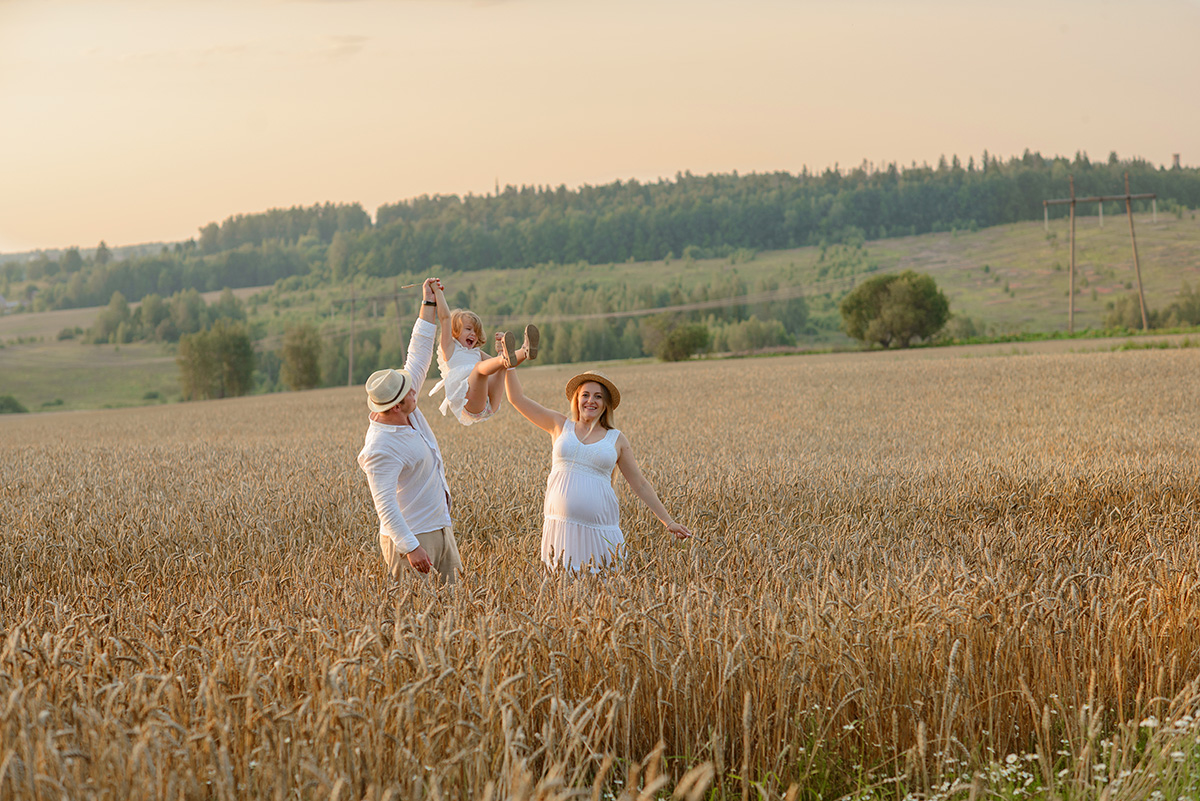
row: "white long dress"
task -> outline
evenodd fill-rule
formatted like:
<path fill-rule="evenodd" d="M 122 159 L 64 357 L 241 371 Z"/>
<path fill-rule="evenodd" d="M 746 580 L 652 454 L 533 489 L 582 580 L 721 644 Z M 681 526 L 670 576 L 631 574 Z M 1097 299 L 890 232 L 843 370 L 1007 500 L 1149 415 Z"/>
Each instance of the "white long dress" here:
<path fill-rule="evenodd" d="M 465 426 L 488 419 L 494 412 L 489 399 L 485 399 L 485 409 L 476 416 L 466 411 L 465 407 L 469 377 L 476 364 L 486 358 L 479 347 L 467 348 L 454 339 L 454 350 L 448 361 L 443 358 L 440 347 L 438 351 L 438 363 L 441 379 L 429 392 L 430 397 L 444 388 L 445 397 L 439 408 L 444 417 L 450 412 Z"/>
<path fill-rule="evenodd" d="M 552 467 L 548 480 L 544 506 L 544 521 L 541 549 L 541 559 L 551 570 L 561 565 L 571 571 L 586 569 L 597 572 L 623 555 L 625 541 L 619 525 L 619 507 L 612 483 L 612 475 L 617 459 L 616 442 L 620 431 L 610 428 L 602 440 L 589 444 L 582 443 L 576 435 L 574 422 L 568 420 L 554 444 Z"/>

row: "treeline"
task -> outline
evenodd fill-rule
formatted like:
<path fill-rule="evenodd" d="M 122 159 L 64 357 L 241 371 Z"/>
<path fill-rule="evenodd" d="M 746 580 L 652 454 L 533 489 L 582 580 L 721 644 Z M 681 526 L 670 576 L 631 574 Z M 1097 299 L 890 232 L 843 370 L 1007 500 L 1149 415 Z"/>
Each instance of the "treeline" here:
<path fill-rule="evenodd" d="M 131 303 L 153 294 L 164 297 L 189 289 L 201 292 L 272 284 L 292 276 L 326 275 L 327 249 L 339 232 L 356 233 L 370 227 L 370 218 L 359 204 L 325 204 L 306 208 L 278 209 L 259 214 L 230 216 L 221 224 L 212 223 L 202 228 L 199 241 L 193 239 L 164 248 L 157 254 L 116 261 L 103 241 L 93 253 L 83 256 L 79 248 L 68 248 L 55 260 L 44 254 L 24 263 L 6 263 L 0 270 L 0 294 L 25 299 L 34 311 L 104 305 L 118 292 Z M 20 288 L 20 281 L 36 282 Z"/>
<path fill-rule="evenodd" d="M 1092 162 L 1085 154 L 1047 159 L 1031 151 L 1003 162 L 985 151 L 979 159 L 942 158 L 936 166 L 863 165 L 844 171 L 696 176 L 686 172 L 659 182 L 622 181 L 578 188 L 508 187 L 495 196 L 427 196 L 379 207 L 375 225 L 359 204 L 329 204 L 238 215 L 202 227 L 199 237 L 152 256 L 112 261 L 104 248 L 88 259 L 72 248 L 54 261 L 45 255 L 28 263 L 2 265 L 0 295 L 29 298 L 35 310 L 105 304 L 117 290 L 132 302 L 154 292 L 163 297 L 182 290 L 263 285 L 294 277 L 309 286 L 359 276 L 423 275 L 435 267 L 457 271 L 526 267 L 541 264 L 603 263 L 728 255 L 742 249 L 765 250 L 983 227 L 1041 218 L 1043 200 L 1066 195 L 1071 175 L 1079 195 L 1120 193 L 1126 171 L 1134 193 L 1156 192 L 1163 213 L 1200 206 L 1200 168 L 1165 169 L 1138 158 Z M 20 280 L 40 282 L 17 288 Z M 1052 214 L 1066 214 L 1061 205 Z"/>
<path fill-rule="evenodd" d="M 1113 153 L 1106 162 L 1092 163 L 1087 156 L 1047 159 L 1034 152 L 1003 162 L 984 152 L 979 160 L 942 159 L 937 166 L 862 165 L 848 171 L 695 176 L 687 172 L 657 183 L 619 182 L 576 190 L 510 186 L 497 196 L 435 196 L 379 207 L 376 227 L 353 240 L 354 250 L 347 259 L 351 273 L 374 275 L 416 273 L 435 263 L 459 271 L 546 263 L 645 261 L 675 256 L 723 256 L 738 248 L 775 249 L 982 227 L 1042 218 L 1042 200 L 1067 195 L 1069 174 L 1074 176 L 1078 195 L 1122 192 L 1124 172 L 1129 172 L 1134 193 L 1157 192 L 1163 209 L 1200 206 L 1200 169 L 1160 169 L 1141 159 L 1121 160 Z"/>
<path fill-rule="evenodd" d="M 132 308 L 121 293 L 114 292 L 106 308 L 101 311 L 92 327 L 82 332 L 64 328 L 57 337 L 61 340 L 79 336 L 83 342 L 98 344 L 124 344 L 136 341 L 177 343 L 185 336 L 205 331 L 220 320 L 244 323 L 247 317 L 244 305 L 227 287 L 214 304 L 208 304 L 194 288 L 178 292 L 165 299 L 156 294 L 147 295 L 136 308 Z"/>
<path fill-rule="evenodd" d="M 450 305 L 471 308 L 481 315 L 488 334 L 506 326 L 517 332 L 532 318 L 573 317 L 584 319 L 539 322 L 542 336 L 539 363 L 571 363 L 655 356 L 666 359 L 684 358 L 702 350 L 747 352 L 769 347 L 794 345 L 798 337 L 816 333 L 814 326 L 837 326 L 835 319 L 813 320 L 805 297 L 775 296 L 780 288 L 777 280 L 746 281 L 736 270 L 716 270 L 707 281 L 689 290 L 674 282 L 669 285 L 603 283 L 579 277 L 540 275 L 532 287 L 515 287 L 510 299 L 496 304 L 478 294 L 473 285 L 450 291 Z M 349 332 L 326 329 L 316 345 L 317 382 L 324 387 L 363 382 L 375 369 L 402 364 L 410 318 L 397 322 L 392 306 L 367 307 L 356 323 L 351 374 Z M 626 317 L 623 312 L 714 303 L 718 305 Z M 262 371 L 266 377 L 277 376 L 284 359 L 265 358 Z M 842 254 L 829 259 L 852 259 L 853 249 L 841 248 Z M 739 299 L 754 296 L 754 303 Z M 819 301 L 833 303 L 822 295 Z"/>

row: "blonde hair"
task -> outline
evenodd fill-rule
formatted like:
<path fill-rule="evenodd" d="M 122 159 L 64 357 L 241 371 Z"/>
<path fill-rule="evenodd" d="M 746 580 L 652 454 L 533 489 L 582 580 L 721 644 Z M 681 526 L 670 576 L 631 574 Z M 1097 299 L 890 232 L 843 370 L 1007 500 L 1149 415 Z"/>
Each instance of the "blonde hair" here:
<path fill-rule="evenodd" d="M 478 343 L 481 347 L 486 338 L 481 320 L 478 315 L 469 310 L 463 309 L 453 309 L 450 314 L 450 328 L 452 337 L 456 339 L 461 336 L 465 322 L 468 321 L 472 322 L 477 334 Z"/>
<path fill-rule="evenodd" d="M 594 381 L 584 381 L 577 388 L 570 401 L 570 420 L 579 421 L 579 393 L 587 383 L 594 383 L 601 387 L 601 392 L 604 403 L 604 407 L 596 423 L 605 429 L 613 429 L 611 394 L 608 388 L 603 383 Z"/>

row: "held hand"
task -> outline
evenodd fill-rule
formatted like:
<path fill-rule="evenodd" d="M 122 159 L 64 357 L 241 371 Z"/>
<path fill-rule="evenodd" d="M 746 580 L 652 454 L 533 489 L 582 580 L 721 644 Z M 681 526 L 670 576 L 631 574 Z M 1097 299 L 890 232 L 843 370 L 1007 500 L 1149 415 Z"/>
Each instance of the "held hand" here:
<path fill-rule="evenodd" d="M 407 554 L 407 558 L 410 564 L 414 569 L 423 574 L 428 573 L 432 567 L 432 563 L 425 550 L 422 546 L 418 546 L 417 548 Z"/>
<path fill-rule="evenodd" d="M 675 539 L 682 540 L 692 537 L 692 532 L 685 526 L 677 522 L 673 522 L 666 525 L 667 530 L 675 535 Z"/>
<path fill-rule="evenodd" d="M 436 297 L 434 293 L 435 286 L 441 288 L 440 279 L 431 277 L 424 282 L 423 289 L 424 300 L 429 301 L 435 301 Z"/>

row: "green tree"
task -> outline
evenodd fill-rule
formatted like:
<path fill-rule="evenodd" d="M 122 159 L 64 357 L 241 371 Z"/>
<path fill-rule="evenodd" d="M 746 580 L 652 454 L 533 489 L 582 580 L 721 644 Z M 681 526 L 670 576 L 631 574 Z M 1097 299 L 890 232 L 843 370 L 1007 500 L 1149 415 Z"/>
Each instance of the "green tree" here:
<path fill-rule="evenodd" d="M 103 266 L 108 264 L 111 259 L 111 252 L 103 239 L 99 244 L 95 252 L 94 259 L 95 264 Z"/>
<path fill-rule="evenodd" d="M 665 361 L 680 361 L 685 360 L 707 348 L 710 341 L 710 333 L 708 327 L 699 323 L 689 323 L 678 326 L 671 330 L 661 342 L 657 351 L 658 357 Z"/>
<path fill-rule="evenodd" d="M 255 361 L 252 342 L 244 324 L 220 318 L 209 330 L 185 335 L 181 338 L 177 360 L 181 373 L 181 385 L 184 397 L 191 400 L 230 397 L 247 394 L 252 389 Z"/>
<path fill-rule="evenodd" d="M 309 322 L 292 328 L 285 333 L 280 356 L 281 360 L 280 379 L 291 390 L 311 389 L 320 383 L 320 365 L 321 343 L 320 337 L 315 326 Z"/>
<path fill-rule="evenodd" d="M 13 395 L 4 395 L 0 397 L 0 414 L 19 413 L 27 413 L 28 409 L 21 404 Z"/>
<path fill-rule="evenodd" d="M 206 331 L 190 334 L 184 334 L 179 341 L 179 350 L 176 360 L 181 372 L 180 380 L 182 396 L 187 400 L 206 399 L 216 396 L 216 380 L 215 357 L 212 351 L 212 342 Z"/>
<path fill-rule="evenodd" d="M 856 287 L 841 301 L 840 308 L 844 331 L 853 338 L 887 347 L 908 347 L 914 339 L 930 338 L 943 327 L 949 316 L 949 302 L 931 277 L 910 271 L 898 274 L 884 275 L 869 279 Z"/>
<path fill-rule="evenodd" d="M 144 297 L 135 315 L 147 338 L 152 337 L 160 338 L 157 330 L 162 322 L 170 317 L 170 311 L 159 294 L 153 293 Z"/>
<path fill-rule="evenodd" d="M 107 307 L 98 316 L 91 337 L 92 341 L 98 343 L 118 342 L 116 333 L 122 324 L 128 324 L 131 318 L 130 310 L 125 298 L 120 292 L 114 292 Z"/>
<path fill-rule="evenodd" d="M 59 263 L 60 271 L 66 274 L 71 274 L 79 271 L 84 265 L 83 259 L 77 247 L 71 247 L 65 251 Z"/>
<path fill-rule="evenodd" d="M 1194 290 L 1185 281 L 1178 296 L 1164 311 L 1165 323 L 1168 327 L 1200 325 L 1200 285 Z"/>
<path fill-rule="evenodd" d="M 1123 328 L 1131 330 L 1142 330 L 1141 306 L 1138 296 L 1132 292 L 1107 303 L 1104 323 L 1107 328 Z M 1155 310 L 1147 308 L 1147 322 L 1150 328 L 1159 327 L 1159 313 Z"/>
<path fill-rule="evenodd" d="M 332 240 L 327 250 L 326 257 L 329 269 L 330 277 L 334 282 L 338 282 L 347 275 L 349 258 L 349 246 L 346 236 L 340 231 L 336 231 L 333 236 Z"/>
<path fill-rule="evenodd" d="M 208 307 L 210 318 L 215 319 L 222 318 L 234 321 L 246 321 L 246 314 L 244 305 L 233 293 L 229 287 L 225 287 L 216 302 Z"/>

